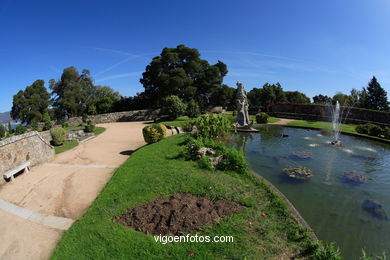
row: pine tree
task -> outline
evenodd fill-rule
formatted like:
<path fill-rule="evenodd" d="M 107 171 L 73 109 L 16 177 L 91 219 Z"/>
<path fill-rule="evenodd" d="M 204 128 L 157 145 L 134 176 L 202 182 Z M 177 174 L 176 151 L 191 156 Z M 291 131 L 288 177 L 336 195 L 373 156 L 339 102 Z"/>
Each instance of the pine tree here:
<path fill-rule="evenodd" d="M 378 82 L 375 76 L 373 76 L 373 77 L 369 83 L 367 88 L 368 100 L 368 104 L 370 109 L 385 111 L 389 111 L 389 104 L 386 91 L 384 90 Z"/>

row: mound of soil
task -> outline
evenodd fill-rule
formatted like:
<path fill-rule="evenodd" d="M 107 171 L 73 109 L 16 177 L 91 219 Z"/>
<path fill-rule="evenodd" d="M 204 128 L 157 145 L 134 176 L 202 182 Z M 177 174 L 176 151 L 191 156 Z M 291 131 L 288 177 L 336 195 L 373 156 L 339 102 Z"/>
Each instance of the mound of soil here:
<path fill-rule="evenodd" d="M 172 234 L 176 235 L 185 233 L 189 233 L 208 223 L 214 223 L 220 218 L 226 216 L 230 216 L 244 209 L 245 207 L 234 202 L 224 200 L 212 201 L 205 198 L 195 196 L 188 194 L 176 194 L 161 198 L 129 210 L 112 220 L 133 228 L 144 233 L 158 235 Z"/>

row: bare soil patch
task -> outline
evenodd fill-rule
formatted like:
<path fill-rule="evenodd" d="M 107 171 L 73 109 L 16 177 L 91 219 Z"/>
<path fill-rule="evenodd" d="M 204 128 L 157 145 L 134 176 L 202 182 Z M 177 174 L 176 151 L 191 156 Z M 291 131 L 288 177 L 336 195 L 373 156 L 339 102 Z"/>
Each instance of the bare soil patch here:
<path fill-rule="evenodd" d="M 214 223 L 219 219 L 225 216 L 230 216 L 246 208 L 238 203 L 224 200 L 212 201 L 208 199 L 187 194 L 175 194 L 163 198 L 157 199 L 146 204 L 128 210 L 121 215 L 114 218 L 113 220 L 126 226 L 130 226 L 136 230 L 149 234 L 159 235 L 172 234 L 178 235 L 179 234 L 189 233 L 208 223 Z"/>

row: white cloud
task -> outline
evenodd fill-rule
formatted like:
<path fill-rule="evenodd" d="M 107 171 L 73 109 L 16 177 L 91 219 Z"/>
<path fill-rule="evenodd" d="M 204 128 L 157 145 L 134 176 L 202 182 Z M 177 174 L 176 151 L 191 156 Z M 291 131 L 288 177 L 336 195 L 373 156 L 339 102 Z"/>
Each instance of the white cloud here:
<path fill-rule="evenodd" d="M 133 72 L 129 73 L 117 74 L 109 76 L 95 80 L 96 83 L 109 80 L 114 79 L 129 77 L 134 76 L 141 76 L 142 72 Z"/>

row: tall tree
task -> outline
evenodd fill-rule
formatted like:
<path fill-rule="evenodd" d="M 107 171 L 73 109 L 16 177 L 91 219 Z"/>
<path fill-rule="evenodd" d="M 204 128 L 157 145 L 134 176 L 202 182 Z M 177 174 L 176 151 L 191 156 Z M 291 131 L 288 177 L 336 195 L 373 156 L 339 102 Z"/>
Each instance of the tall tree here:
<path fill-rule="evenodd" d="M 140 81 L 143 85 L 145 89 L 145 97 L 149 100 L 150 104 L 156 107 L 161 106 L 161 102 L 164 97 L 171 95 L 176 95 L 186 102 L 195 98 L 202 108 L 209 106 L 210 98 L 213 89 L 221 86 L 224 77 L 227 73 L 227 67 L 223 62 L 219 61 L 215 65 L 210 65 L 207 61 L 200 58 L 200 54 L 198 50 L 193 48 L 189 48 L 183 45 L 179 45 L 175 48 L 164 48 L 159 56 L 153 58 L 151 62 L 147 67 Z"/>
<path fill-rule="evenodd" d="M 350 105 L 353 106 L 357 106 L 359 105 L 359 101 L 360 93 L 357 89 L 353 88 L 350 92 Z"/>
<path fill-rule="evenodd" d="M 13 96 L 13 105 L 11 111 L 11 117 L 15 120 L 19 120 L 23 123 L 31 124 L 33 120 L 37 122 L 42 120 L 43 114 L 48 111 L 48 107 L 50 103 L 50 95 L 44 85 L 44 80 L 36 80 L 31 86 L 27 86 L 24 91 L 20 90 L 17 94 Z"/>
<path fill-rule="evenodd" d="M 60 80 L 56 81 L 55 79 L 50 80 L 50 88 L 54 96 L 53 101 L 53 108 L 54 108 L 56 117 L 61 119 L 67 117 L 79 116 L 86 112 L 88 95 L 93 87 L 93 81 L 88 70 L 84 69 L 80 75 L 75 67 L 69 67 L 64 69 Z"/>
<path fill-rule="evenodd" d="M 351 104 L 350 100 L 351 102 L 350 96 L 347 95 L 340 92 L 338 93 L 337 93 L 333 96 L 332 100 L 334 104 L 338 101 L 341 106 L 346 106 Z"/>
<path fill-rule="evenodd" d="M 389 109 L 389 103 L 387 97 L 387 93 L 381 86 L 378 82 L 375 76 L 373 76 L 367 87 L 368 101 L 369 109 L 388 111 Z"/>
<path fill-rule="evenodd" d="M 87 110 L 88 114 L 99 114 L 111 112 L 113 111 L 113 107 L 115 103 L 119 101 L 121 98 L 119 92 L 115 91 L 110 87 L 106 86 L 93 86 L 88 93 L 87 102 Z"/>
<path fill-rule="evenodd" d="M 261 89 L 253 88 L 248 94 L 248 99 L 251 106 L 255 109 L 259 109 L 266 110 L 269 105 L 274 104 L 280 102 L 285 102 L 287 101 L 285 93 L 282 88 L 280 84 L 280 83 L 273 84 L 265 83 Z"/>
<path fill-rule="evenodd" d="M 332 98 L 326 95 L 319 94 L 319 95 L 314 96 L 313 98 L 313 102 L 317 104 L 324 104 L 332 102 Z"/>
<path fill-rule="evenodd" d="M 370 107 L 368 98 L 368 94 L 366 88 L 363 87 L 361 91 L 359 93 L 359 97 L 357 106 L 361 108 L 366 108 L 368 109 Z"/>
<path fill-rule="evenodd" d="M 300 104 L 305 104 L 310 103 L 310 98 L 305 95 L 305 94 L 298 91 L 286 91 L 285 93 L 287 101 L 288 102 Z"/>
<path fill-rule="evenodd" d="M 210 99 L 210 105 L 215 106 L 230 107 L 235 100 L 235 97 L 236 89 L 223 84 L 222 86 L 215 87 L 212 91 Z"/>

